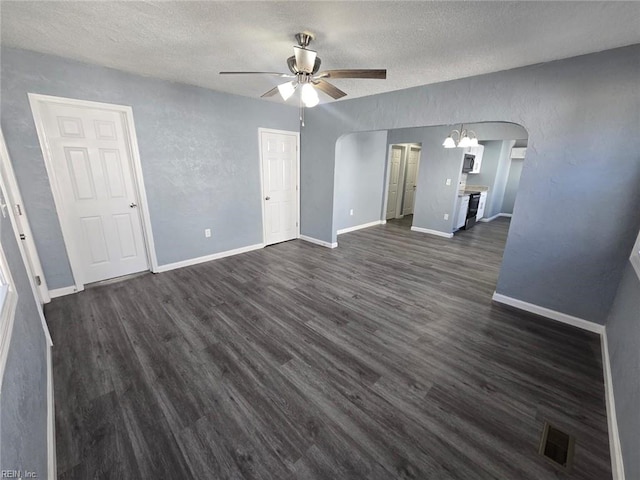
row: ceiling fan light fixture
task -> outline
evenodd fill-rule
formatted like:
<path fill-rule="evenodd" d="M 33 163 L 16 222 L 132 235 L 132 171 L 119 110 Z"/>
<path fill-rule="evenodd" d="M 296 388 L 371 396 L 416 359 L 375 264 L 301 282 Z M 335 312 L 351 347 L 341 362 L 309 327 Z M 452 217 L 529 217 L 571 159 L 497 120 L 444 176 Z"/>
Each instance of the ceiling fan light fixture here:
<path fill-rule="evenodd" d="M 307 83 L 302 86 L 301 97 L 302 101 L 307 108 L 315 107 L 319 102 L 319 97 L 317 92 L 312 84 Z"/>
<path fill-rule="evenodd" d="M 278 90 L 281 96 L 285 101 L 287 100 L 292 96 L 296 89 L 296 84 L 292 81 L 288 82 L 278 85 Z"/>

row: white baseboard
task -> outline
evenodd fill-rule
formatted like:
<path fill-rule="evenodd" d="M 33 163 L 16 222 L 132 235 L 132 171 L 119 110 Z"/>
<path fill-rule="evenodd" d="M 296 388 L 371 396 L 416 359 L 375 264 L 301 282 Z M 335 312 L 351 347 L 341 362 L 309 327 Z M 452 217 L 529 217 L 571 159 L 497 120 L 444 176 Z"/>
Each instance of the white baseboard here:
<path fill-rule="evenodd" d="M 486 222 L 484 223 L 490 222 L 500 217 L 512 218 L 512 214 L 504 213 L 499 213 L 491 217 L 482 218 L 478 221 L 482 222 Z"/>
<path fill-rule="evenodd" d="M 47 345 L 46 359 L 47 363 L 47 445 L 48 467 L 48 479 L 57 479 L 57 474 L 56 446 L 55 439 L 55 419 L 54 396 L 53 374 L 52 359 L 52 346 Z"/>
<path fill-rule="evenodd" d="M 299 238 L 300 239 L 311 243 L 329 248 L 336 248 L 339 244 L 336 242 L 331 243 L 311 237 L 303 235 L 300 235 Z"/>
<path fill-rule="evenodd" d="M 51 299 L 77 293 L 78 291 L 77 287 L 74 285 L 75 286 L 71 286 L 50 290 L 49 291 L 49 295 Z"/>
<path fill-rule="evenodd" d="M 604 377 L 606 404 L 610 451 L 612 473 L 613 475 L 613 480 L 624 480 L 625 478 L 623 459 L 620 441 L 617 418 L 614 394 L 606 329 L 602 333 L 601 340 L 601 344 L 603 371 Z"/>
<path fill-rule="evenodd" d="M 231 256 L 264 248 L 264 243 L 260 243 L 231 250 L 216 253 L 173 263 L 158 266 L 157 273 L 165 272 L 176 269 L 194 265 Z"/>
<path fill-rule="evenodd" d="M 410 231 L 414 231 L 433 235 L 445 238 L 451 238 L 454 236 L 453 233 L 448 233 L 435 230 L 428 229 L 420 227 L 412 226 Z"/>
<path fill-rule="evenodd" d="M 379 225 L 387 223 L 386 222 L 386 220 L 375 220 L 377 221 L 370 222 L 363 224 L 355 226 L 337 230 L 337 235 L 343 234 L 370 227 Z"/>
<path fill-rule="evenodd" d="M 497 302 L 507 305 L 551 319 L 583 329 L 594 333 L 603 334 L 605 330 L 605 326 L 599 324 L 540 306 L 526 302 L 510 297 L 494 292 L 492 299 Z"/>

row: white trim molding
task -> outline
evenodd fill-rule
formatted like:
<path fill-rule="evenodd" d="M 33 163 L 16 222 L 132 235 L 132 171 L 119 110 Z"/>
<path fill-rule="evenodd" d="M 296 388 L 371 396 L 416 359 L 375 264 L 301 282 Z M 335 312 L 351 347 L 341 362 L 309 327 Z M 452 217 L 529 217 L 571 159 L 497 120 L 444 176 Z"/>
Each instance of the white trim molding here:
<path fill-rule="evenodd" d="M 495 302 L 507 305 L 557 321 L 592 332 L 600 334 L 604 333 L 605 329 L 604 325 L 599 324 L 540 306 L 526 302 L 494 292 L 492 299 Z"/>
<path fill-rule="evenodd" d="M 342 234 L 351 232 L 370 227 L 380 225 L 386 224 L 386 220 L 375 220 L 377 221 L 370 222 L 363 224 L 345 228 L 337 230 L 337 235 L 341 235 Z"/>
<path fill-rule="evenodd" d="M 451 238 L 454 236 L 453 233 L 448 233 L 430 229 L 420 227 L 412 226 L 411 231 L 419 232 L 437 236 L 445 238 Z"/>
<path fill-rule="evenodd" d="M 49 291 L 49 295 L 51 299 L 73 294 L 83 290 L 83 289 L 79 289 L 74 285 L 66 287 L 50 290 Z"/>
<path fill-rule="evenodd" d="M 623 459 L 620 441 L 617 418 L 614 394 L 610 361 L 607 336 L 606 327 L 601 336 L 601 345 L 606 404 L 611 464 L 613 480 L 624 480 L 625 478 Z"/>
<path fill-rule="evenodd" d="M 335 242 L 331 243 L 332 242 L 328 242 L 311 237 L 303 235 L 299 235 L 299 239 L 304 241 L 332 249 L 337 247 L 339 243 Z"/>
<path fill-rule="evenodd" d="M 200 257 L 198 257 L 164 265 L 160 265 L 157 269 L 155 273 L 160 273 L 170 271 L 176 269 L 194 265 L 244 253 L 264 248 L 264 243 L 260 243 L 239 248 L 216 253 Z"/>
<path fill-rule="evenodd" d="M 481 218 L 479 221 L 485 223 L 490 222 L 500 217 L 512 218 L 512 214 L 506 213 L 499 213 L 495 215 L 490 217 Z"/>
<path fill-rule="evenodd" d="M 48 478 L 53 479 L 57 478 L 56 445 L 55 440 L 55 419 L 54 396 L 53 374 L 52 359 L 52 345 L 47 345 L 46 357 L 47 363 L 47 434 L 48 468 Z"/>

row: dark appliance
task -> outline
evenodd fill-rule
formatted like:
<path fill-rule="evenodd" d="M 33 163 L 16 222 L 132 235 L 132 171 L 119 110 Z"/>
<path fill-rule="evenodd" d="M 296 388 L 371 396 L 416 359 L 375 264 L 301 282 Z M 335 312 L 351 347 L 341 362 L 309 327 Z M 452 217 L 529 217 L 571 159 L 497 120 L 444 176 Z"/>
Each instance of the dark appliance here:
<path fill-rule="evenodd" d="M 462 173 L 468 173 L 472 171 L 474 167 L 475 157 L 475 155 L 469 154 L 465 154 L 463 158 L 463 162 Z"/>
<path fill-rule="evenodd" d="M 481 194 L 480 192 L 474 192 L 469 195 L 470 197 L 469 205 L 466 218 L 465 224 L 462 228 L 466 230 L 470 229 L 475 225 L 476 221 L 476 217 L 480 200 Z"/>

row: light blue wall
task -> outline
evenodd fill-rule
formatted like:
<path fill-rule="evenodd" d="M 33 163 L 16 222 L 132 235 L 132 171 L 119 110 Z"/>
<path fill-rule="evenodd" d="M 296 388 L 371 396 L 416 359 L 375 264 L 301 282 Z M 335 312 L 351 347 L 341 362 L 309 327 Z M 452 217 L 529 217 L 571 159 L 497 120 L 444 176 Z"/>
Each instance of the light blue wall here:
<path fill-rule="evenodd" d="M 336 241 L 333 226 L 333 197 L 336 141 L 343 133 L 483 121 L 506 121 L 523 125 L 529 133 L 527 157 L 519 189 L 497 288 L 498 293 L 564 313 L 600 323 L 605 320 L 635 234 L 640 226 L 640 151 L 628 147 L 628 137 L 640 129 L 640 45 L 627 47 L 539 65 L 323 105 L 308 111 L 302 135 L 302 233 L 327 241 Z"/>
<path fill-rule="evenodd" d="M 510 161 L 507 181 L 505 189 L 501 212 L 512 214 L 515 202 L 515 200 L 524 163 L 524 159 L 511 159 Z"/>
<path fill-rule="evenodd" d="M 295 131 L 299 130 L 297 109 L 280 104 L 220 93 L 201 88 L 144 77 L 48 55 L 2 47 L 1 123 L 28 214 L 48 285 L 52 289 L 72 285 L 73 281 L 27 96 L 29 92 L 132 106 L 159 265 L 198 257 L 262 242 L 262 224 L 258 138 L 258 127 Z M 212 228 L 213 236 L 209 239 L 204 237 L 204 228 Z"/>
<path fill-rule="evenodd" d="M 383 200 L 387 141 L 387 132 L 382 130 L 377 132 L 364 132 L 347 135 L 339 139 L 336 145 L 335 186 L 334 215 L 335 229 L 338 230 L 380 220 Z M 354 213 L 352 217 L 349 212 L 351 208 Z"/>
<path fill-rule="evenodd" d="M 0 390 L 0 470 L 28 470 L 36 472 L 38 479 L 47 479 L 47 374 L 46 355 L 47 343 L 27 275 L 9 219 L 0 217 L 0 242 L 8 262 L 18 295 L 18 302 L 9 352 Z"/>
<path fill-rule="evenodd" d="M 627 263 L 612 309 L 606 324 L 613 388 L 626 477 L 628 479 L 640 479 L 640 317 L 640 282 L 631 264 Z"/>

